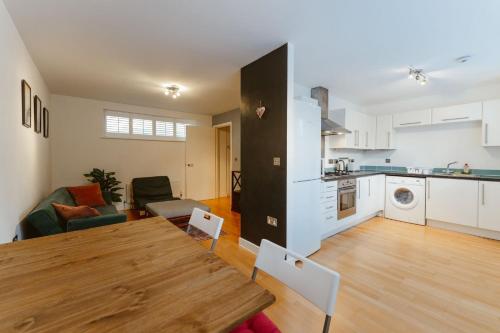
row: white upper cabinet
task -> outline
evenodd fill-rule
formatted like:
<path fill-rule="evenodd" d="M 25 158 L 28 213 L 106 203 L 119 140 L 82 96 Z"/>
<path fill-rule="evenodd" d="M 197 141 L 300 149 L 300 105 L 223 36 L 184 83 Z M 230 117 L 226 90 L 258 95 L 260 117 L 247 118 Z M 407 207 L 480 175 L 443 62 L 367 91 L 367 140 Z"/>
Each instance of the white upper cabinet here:
<path fill-rule="evenodd" d="M 333 119 L 331 120 L 345 119 L 345 127 L 352 132 L 348 134 L 328 136 L 329 148 L 367 149 L 375 149 L 375 143 L 376 121 L 374 116 L 369 115 L 350 109 L 339 109 L 332 111 Z"/>
<path fill-rule="evenodd" d="M 382 115 L 376 117 L 376 132 L 375 149 L 395 149 L 395 142 L 393 126 L 393 115 Z"/>
<path fill-rule="evenodd" d="M 482 119 L 483 111 L 483 102 L 475 102 L 477 103 L 472 103 L 450 106 L 446 107 L 434 108 L 432 111 L 432 124 L 452 123 L 456 122 L 479 121 Z"/>
<path fill-rule="evenodd" d="M 418 126 L 422 126 L 431 124 L 432 120 L 432 113 L 431 109 L 421 110 L 401 113 L 393 114 L 393 127 L 396 128 Z"/>
<path fill-rule="evenodd" d="M 487 147 L 490 146 L 500 146 L 500 100 L 499 99 L 495 100 L 491 100 L 483 102 L 483 112 L 482 135 L 482 145 Z"/>

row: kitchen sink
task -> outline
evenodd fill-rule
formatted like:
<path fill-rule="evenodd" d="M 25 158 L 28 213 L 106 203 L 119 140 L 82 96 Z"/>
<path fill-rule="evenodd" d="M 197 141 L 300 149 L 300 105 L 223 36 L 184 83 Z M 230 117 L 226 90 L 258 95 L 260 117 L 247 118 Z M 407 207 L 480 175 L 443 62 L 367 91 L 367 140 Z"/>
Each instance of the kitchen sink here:
<path fill-rule="evenodd" d="M 472 174 L 454 173 L 435 173 L 433 174 L 439 176 L 456 177 L 465 177 L 476 178 L 479 176 Z"/>

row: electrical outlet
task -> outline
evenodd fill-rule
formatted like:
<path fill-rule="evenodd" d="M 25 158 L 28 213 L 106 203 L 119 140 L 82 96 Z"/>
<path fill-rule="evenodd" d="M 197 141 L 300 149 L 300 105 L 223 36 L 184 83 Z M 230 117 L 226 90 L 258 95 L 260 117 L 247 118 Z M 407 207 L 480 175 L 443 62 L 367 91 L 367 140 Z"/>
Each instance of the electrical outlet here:
<path fill-rule="evenodd" d="M 271 217 L 272 216 L 267 216 L 267 224 L 273 226 L 273 227 L 277 227 L 278 226 L 278 222 L 277 218 Z"/>
<path fill-rule="evenodd" d="M 273 165 L 276 166 L 280 166 L 280 157 L 274 157 L 273 160 Z"/>
<path fill-rule="evenodd" d="M 329 159 L 328 162 L 328 164 L 335 164 L 336 162 L 337 161 L 333 159 Z"/>
<path fill-rule="evenodd" d="M 386 158 L 385 161 L 385 163 L 391 163 L 391 159 L 390 158 Z"/>

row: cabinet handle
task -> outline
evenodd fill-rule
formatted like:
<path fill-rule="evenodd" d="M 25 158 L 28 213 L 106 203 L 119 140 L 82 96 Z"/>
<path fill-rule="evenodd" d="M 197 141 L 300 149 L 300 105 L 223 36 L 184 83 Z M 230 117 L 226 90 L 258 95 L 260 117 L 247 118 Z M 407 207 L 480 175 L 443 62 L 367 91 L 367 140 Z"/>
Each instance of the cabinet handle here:
<path fill-rule="evenodd" d="M 441 120 L 443 121 L 448 121 L 463 120 L 469 119 L 469 117 L 467 116 L 463 117 L 447 118 Z"/>
<path fill-rule="evenodd" d="M 371 179 L 368 179 L 368 185 L 369 193 L 369 197 L 371 197 Z"/>
<path fill-rule="evenodd" d="M 366 132 L 365 142 L 365 146 L 367 149 L 369 145 L 369 141 L 368 132 Z"/>
<path fill-rule="evenodd" d="M 336 207 L 333 206 L 329 206 L 324 209 L 328 210 Z"/>
<path fill-rule="evenodd" d="M 387 132 L 387 148 L 390 148 L 390 143 L 391 133 L 389 132 Z"/>
<path fill-rule="evenodd" d="M 427 184 L 427 198 L 430 199 L 430 181 L 428 181 Z"/>
<path fill-rule="evenodd" d="M 488 144 L 488 123 L 485 123 L 485 144 Z"/>
<path fill-rule="evenodd" d="M 400 126 L 409 125 L 415 125 L 423 123 L 421 122 L 423 121 L 419 121 L 415 122 L 410 122 L 404 123 L 400 123 Z"/>
<path fill-rule="evenodd" d="M 360 199 L 361 194 L 361 190 L 360 181 L 358 181 L 358 199 Z"/>
<path fill-rule="evenodd" d="M 355 140 L 356 140 L 355 142 L 355 146 L 359 147 L 359 130 L 356 130 L 355 133 Z"/>
<path fill-rule="evenodd" d="M 482 204 L 484 207 L 485 203 L 485 184 L 482 184 Z"/>

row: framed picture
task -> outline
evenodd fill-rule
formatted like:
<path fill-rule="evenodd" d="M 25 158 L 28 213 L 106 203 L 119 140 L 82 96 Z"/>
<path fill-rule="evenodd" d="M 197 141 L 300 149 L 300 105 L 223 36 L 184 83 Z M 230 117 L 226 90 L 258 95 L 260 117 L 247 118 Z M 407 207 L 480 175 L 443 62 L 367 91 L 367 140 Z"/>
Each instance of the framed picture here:
<path fill-rule="evenodd" d="M 35 95 L 34 100 L 34 128 L 36 133 L 40 133 L 42 128 L 42 104 L 41 99 L 37 96 L 39 95 Z"/>
<path fill-rule="evenodd" d="M 31 125 L 31 88 L 28 83 L 24 80 L 22 80 L 22 125 L 30 129 Z"/>
<path fill-rule="evenodd" d="M 43 108 L 43 137 L 48 138 L 49 136 L 49 111 L 45 108 Z"/>

